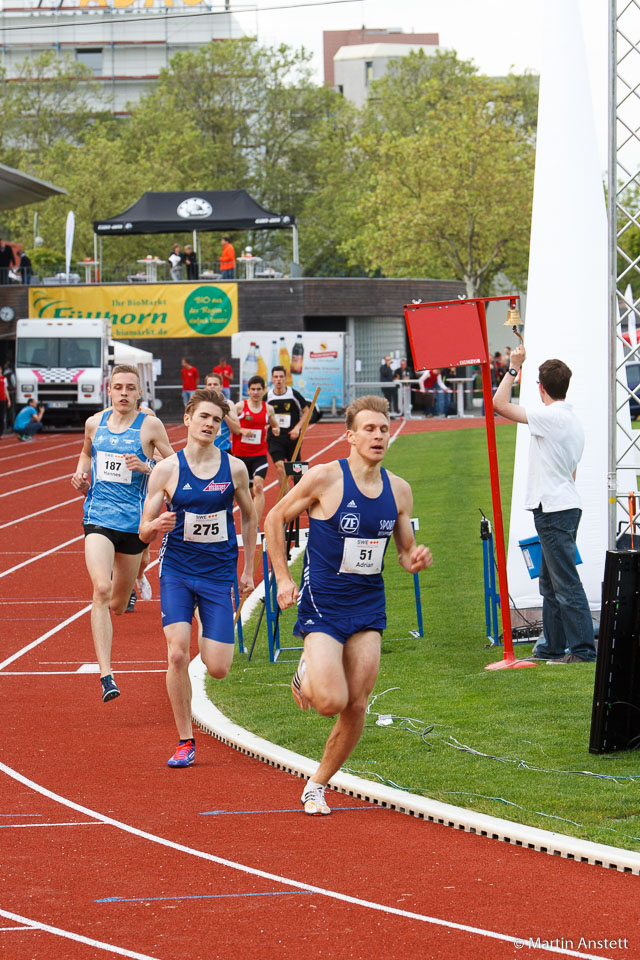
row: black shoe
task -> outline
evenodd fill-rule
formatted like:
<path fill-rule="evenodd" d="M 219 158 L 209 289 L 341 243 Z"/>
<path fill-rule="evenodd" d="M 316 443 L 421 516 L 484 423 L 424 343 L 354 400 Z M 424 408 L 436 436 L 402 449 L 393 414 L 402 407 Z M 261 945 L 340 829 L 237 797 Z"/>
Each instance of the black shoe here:
<path fill-rule="evenodd" d="M 101 678 L 102 692 L 102 699 L 105 703 L 120 696 L 120 692 L 111 674 Z"/>
<path fill-rule="evenodd" d="M 134 588 L 132 592 L 127 606 L 125 612 L 134 612 L 135 605 L 137 600 L 137 594 Z"/>

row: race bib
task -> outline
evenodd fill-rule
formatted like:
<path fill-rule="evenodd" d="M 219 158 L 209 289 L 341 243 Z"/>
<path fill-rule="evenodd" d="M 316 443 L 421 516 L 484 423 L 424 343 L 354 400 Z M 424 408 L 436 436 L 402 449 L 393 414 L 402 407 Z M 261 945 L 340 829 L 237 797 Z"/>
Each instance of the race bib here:
<path fill-rule="evenodd" d="M 228 540 L 227 527 L 227 516 L 226 509 L 215 513 L 201 515 L 185 512 L 183 541 L 209 544 Z"/>
<path fill-rule="evenodd" d="M 97 476 L 99 481 L 126 484 L 131 484 L 132 478 L 132 471 L 127 467 L 124 454 L 101 451 L 97 451 Z"/>
<path fill-rule="evenodd" d="M 276 414 L 276 420 L 279 426 L 284 429 L 288 429 L 291 424 L 291 414 Z"/>
<path fill-rule="evenodd" d="M 387 538 L 377 539 L 348 538 L 344 540 L 343 556 L 339 572 L 352 574 L 371 575 L 381 573 L 385 549 L 388 542 Z"/>
<path fill-rule="evenodd" d="M 262 429 L 256 429 L 251 431 L 242 437 L 242 442 L 253 445 L 259 445 L 261 442 Z"/>

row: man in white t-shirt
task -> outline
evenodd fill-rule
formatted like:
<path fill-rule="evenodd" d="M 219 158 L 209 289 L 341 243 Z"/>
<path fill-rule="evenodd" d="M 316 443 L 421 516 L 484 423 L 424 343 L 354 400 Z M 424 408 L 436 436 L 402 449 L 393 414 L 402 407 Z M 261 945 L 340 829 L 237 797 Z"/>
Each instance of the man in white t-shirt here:
<path fill-rule="evenodd" d="M 532 410 L 510 402 L 511 390 L 527 354 L 522 344 L 511 352 L 509 368 L 499 385 L 494 398 L 495 411 L 510 420 L 528 424 L 531 436 L 525 508 L 532 511 L 542 550 L 539 587 L 543 600 L 543 637 L 536 645 L 533 655 L 545 660 L 562 660 L 569 663 L 591 661 L 596 657 L 593 626 L 589 605 L 576 566 L 576 537 L 581 515 L 581 502 L 575 483 L 576 470 L 584 448 L 584 431 L 571 406 L 565 399 L 572 373 L 561 360 L 551 359 L 540 365 L 538 385 L 543 408 Z"/>

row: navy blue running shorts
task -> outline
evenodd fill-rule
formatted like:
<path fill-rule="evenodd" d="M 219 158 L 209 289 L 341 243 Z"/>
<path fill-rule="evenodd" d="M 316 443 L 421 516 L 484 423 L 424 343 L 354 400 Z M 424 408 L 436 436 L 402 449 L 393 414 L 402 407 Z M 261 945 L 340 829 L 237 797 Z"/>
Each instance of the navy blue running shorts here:
<path fill-rule="evenodd" d="M 386 627 L 386 615 L 382 614 L 378 616 L 365 615 L 353 617 L 329 617 L 325 614 L 321 616 L 317 613 L 310 613 L 309 616 L 300 614 L 293 630 L 294 636 L 304 638 L 311 633 L 321 633 L 329 635 L 344 645 L 350 637 L 357 633 L 368 631 L 376 631 L 381 634 Z"/>
<path fill-rule="evenodd" d="M 161 610 L 163 627 L 179 622 L 192 623 L 195 606 L 198 605 L 199 613 L 203 628 L 203 637 L 223 643 L 234 643 L 234 618 L 232 600 L 232 583 L 215 581 L 208 579 L 180 576 L 167 572 L 160 575 Z"/>

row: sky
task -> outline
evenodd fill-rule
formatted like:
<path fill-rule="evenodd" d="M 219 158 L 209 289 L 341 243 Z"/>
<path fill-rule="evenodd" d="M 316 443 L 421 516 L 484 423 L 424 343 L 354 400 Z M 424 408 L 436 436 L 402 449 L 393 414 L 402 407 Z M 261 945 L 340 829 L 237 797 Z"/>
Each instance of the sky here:
<path fill-rule="evenodd" d="M 238 14 L 239 5 L 231 0 L 231 7 L 246 32 L 257 33 L 260 43 L 276 45 L 282 42 L 295 47 L 303 45 L 313 54 L 313 64 L 319 81 L 323 80 L 322 35 L 324 30 L 337 29 L 399 27 L 405 32 L 438 33 L 441 46 L 455 49 L 461 58 L 473 60 L 482 73 L 497 75 L 529 69 L 539 72 L 543 54 L 545 4 L 539 0 L 393 0 L 357 0 L 304 5 L 298 0 L 254 0 L 259 12 Z M 602 165 L 606 167 L 607 103 L 607 0 L 550 0 L 554 3 L 577 3 L 580 12 L 590 73 L 592 97 Z"/>

